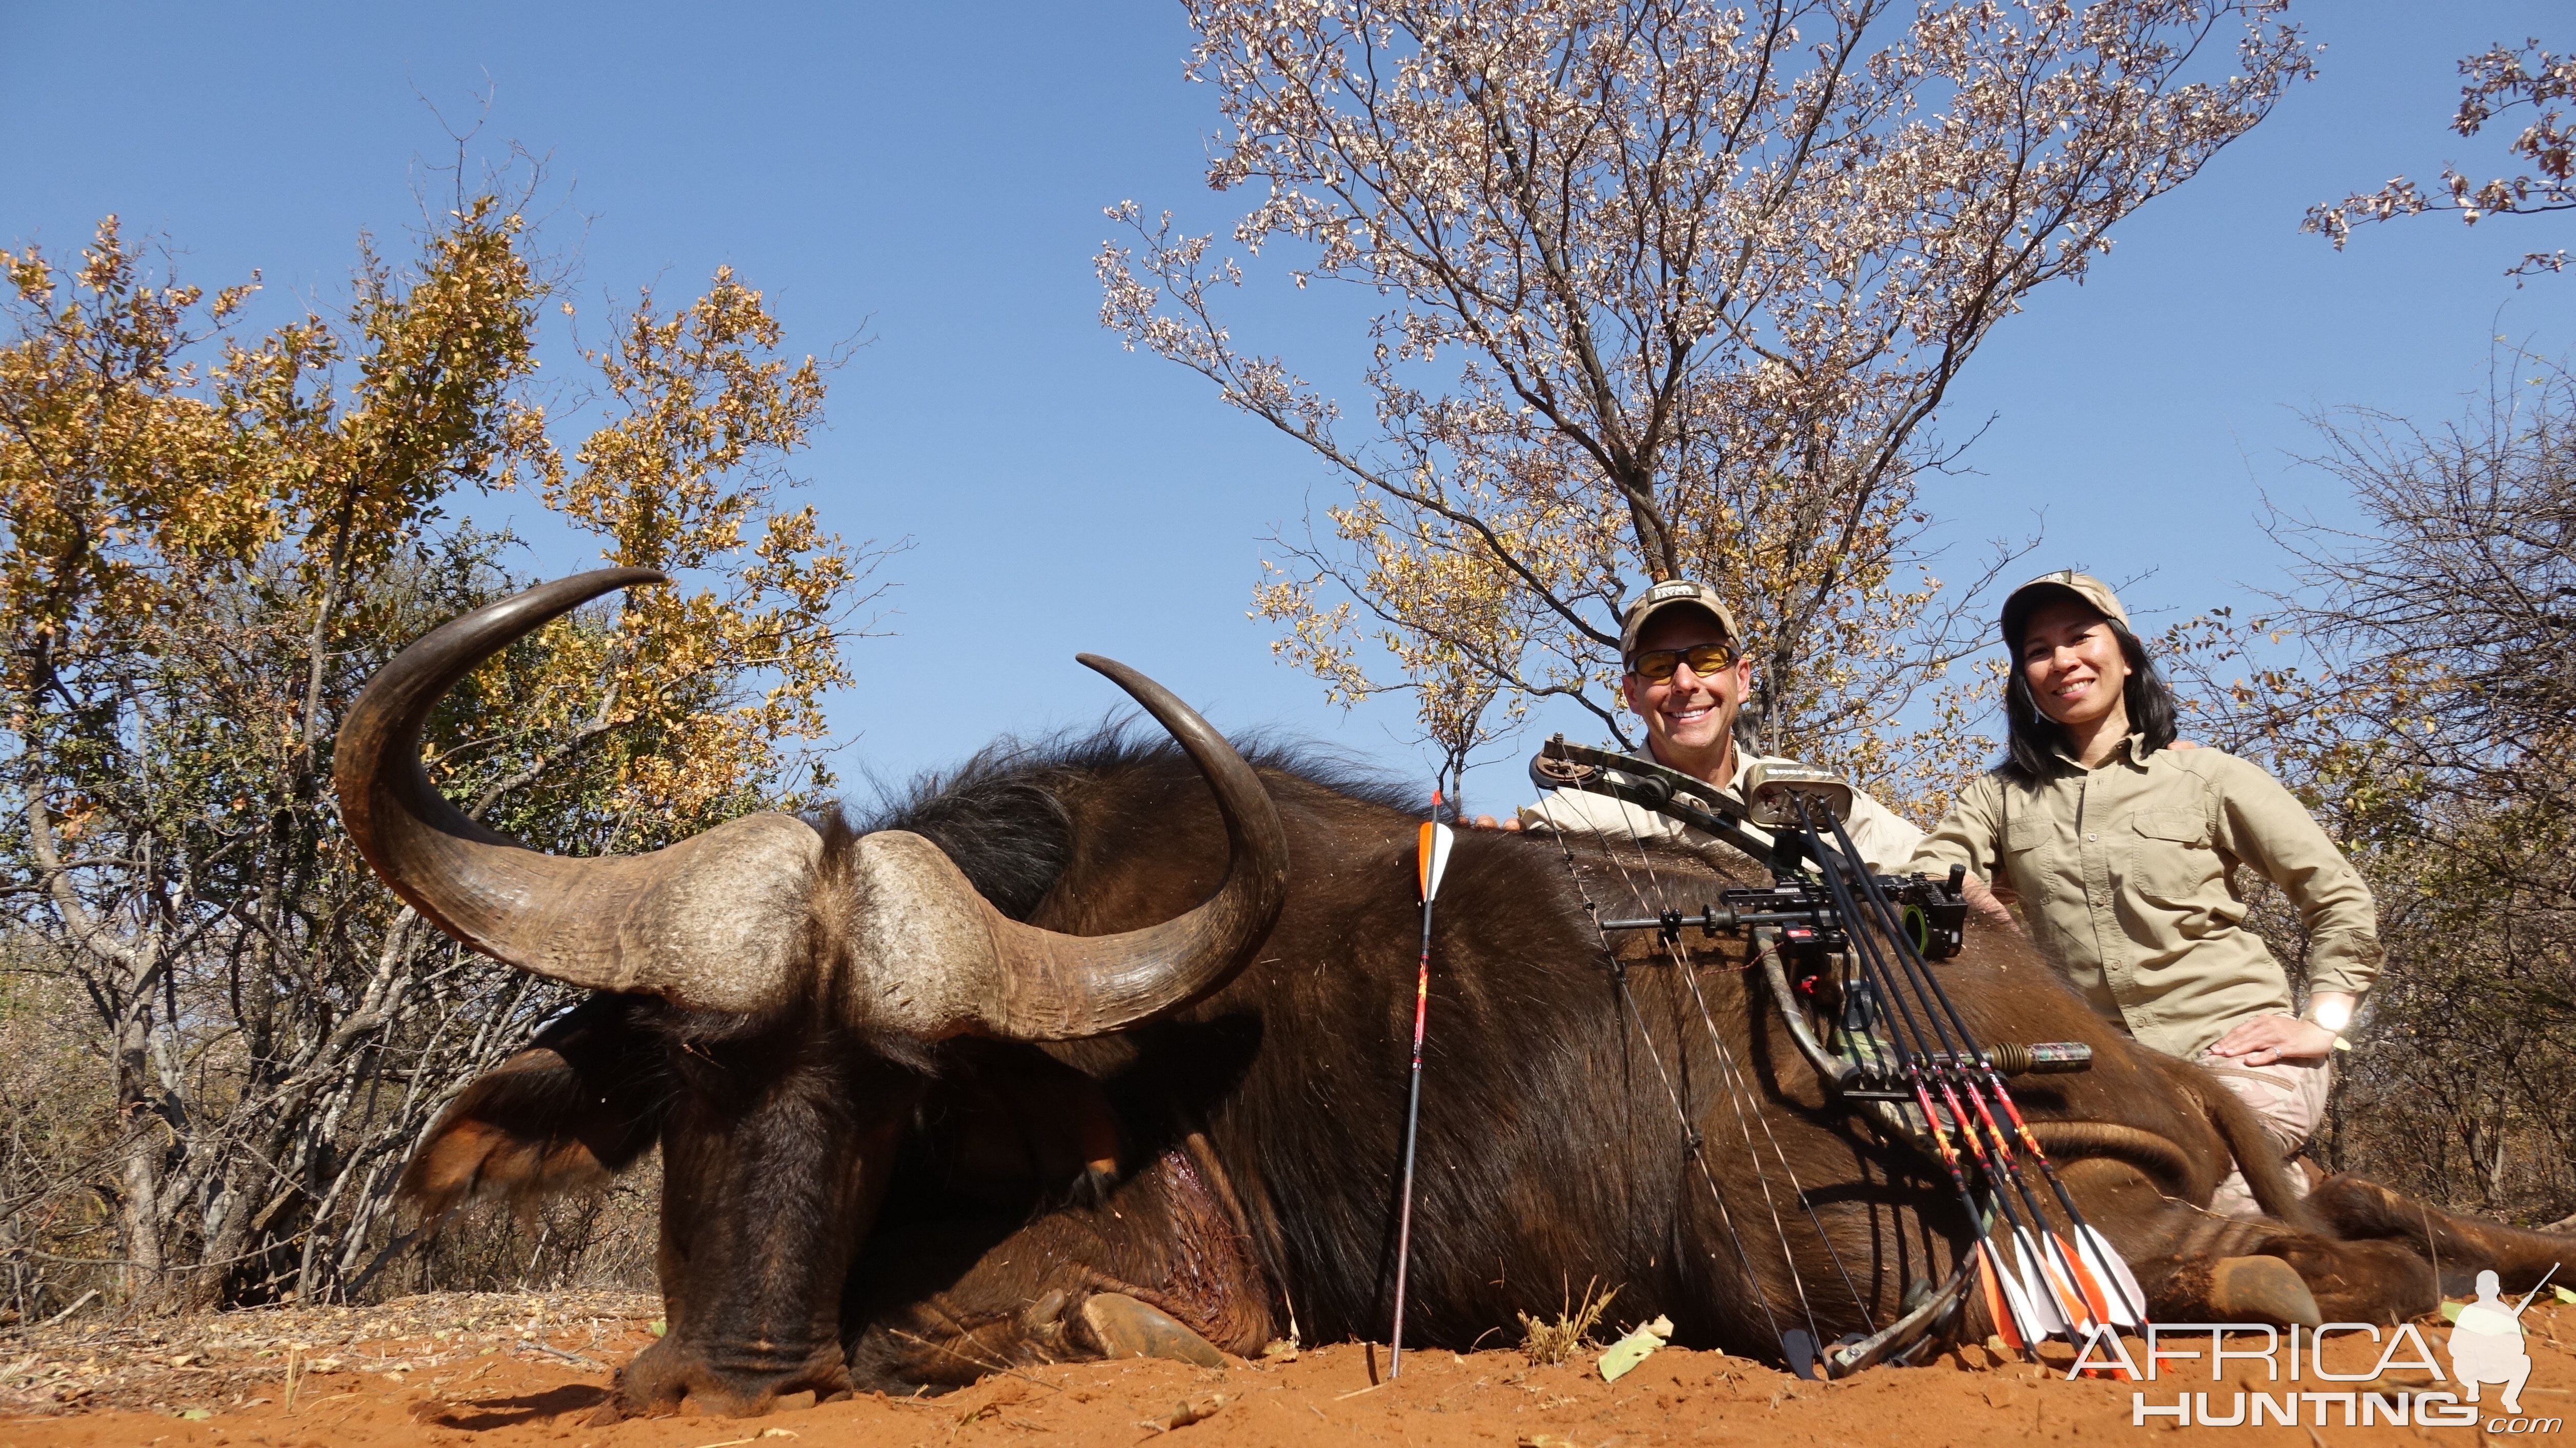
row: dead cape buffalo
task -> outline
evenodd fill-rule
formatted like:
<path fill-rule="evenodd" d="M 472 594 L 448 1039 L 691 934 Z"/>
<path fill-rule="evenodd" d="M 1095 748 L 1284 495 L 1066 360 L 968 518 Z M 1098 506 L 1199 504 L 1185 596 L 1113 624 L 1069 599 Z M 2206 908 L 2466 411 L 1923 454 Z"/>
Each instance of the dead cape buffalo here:
<path fill-rule="evenodd" d="M 1248 763 L 1175 698 L 1115 665 L 1099 664 L 1180 740 L 1179 750 L 1103 737 L 1045 751 L 991 752 L 886 813 L 871 830 L 757 814 L 642 858 L 550 858 L 479 828 L 434 792 L 418 765 L 421 720 L 471 666 L 588 598 L 659 575 L 611 569 L 542 586 L 436 629 L 383 670 L 343 724 L 335 773 L 347 825 L 371 864 L 428 921 L 502 962 L 599 992 L 457 1100 L 417 1152 L 405 1186 L 432 1223 L 462 1202 L 590 1185 L 660 1145 L 665 1176 L 658 1266 L 669 1330 L 622 1373 L 611 1410 L 762 1413 L 784 1394 L 967 1381 L 998 1366 L 1124 1352 L 1159 1331 L 1188 1350 L 1254 1353 L 1278 1335 L 1330 1340 L 1384 1334 L 1418 922 L 1411 853 L 1418 817 L 1384 794 L 1278 757 Z M 1783 1325 L 1812 1325 L 1824 1339 L 1887 1324 L 1914 1284 L 1942 1279 L 1969 1238 L 1935 1165 L 1832 1108 L 1729 941 L 1690 963 L 1613 966 L 1584 904 L 1696 903 L 1728 882 L 1681 853 L 1482 832 L 1459 839 L 1440 911 L 1408 1336 L 1462 1349 L 1591 1281 L 1618 1285 L 1621 1316 L 1669 1315 L 1681 1342 L 1778 1360 Z M 2567 1241 L 2450 1217 L 2341 1176 L 2298 1199 L 2246 1109 L 2201 1073 L 2120 1038 L 2010 938 L 1975 934 L 1940 970 L 1981 1040 L 2088 1040 L 2097 1063 L 2082 1075 L 2024 1078 L 2016 1093 L 2090 1218 L 2134 1264 L 2159 1320 L 2385 1321 L 2431 1307 L 2438 1286 L 2490 1265 L 2527 1284 Z M 2201 1211 L 2233 1151 L 2272 1217 L 2240 1221 Z M 1990 1328 L 1971 1301 L 1942 1331 L 1978 1339 Z"/>

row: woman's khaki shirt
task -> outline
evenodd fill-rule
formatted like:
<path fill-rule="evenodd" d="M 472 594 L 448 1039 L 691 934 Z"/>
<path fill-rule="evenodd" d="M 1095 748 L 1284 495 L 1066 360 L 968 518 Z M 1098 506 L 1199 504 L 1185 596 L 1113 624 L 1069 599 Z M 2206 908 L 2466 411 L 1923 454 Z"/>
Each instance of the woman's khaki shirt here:
<path fill-rule="evenodd" d="M 2162 750 L 2140 757 L 2143 738 L 2133 734 L 2107 761 L 2089 770 L 2061 754 L 2035 786 L 1988 774 L 1973 783 L 1915 853 L 1908 871 L 1943 875 L 1953 863 L 2015 896 L 2032 942 L 2105 1018 L 2121 1023 L 2142 1043 L 2172 1056 L 2194 1058 L 2247 1017 L 2293 1011 L 2285 970 L 2245 921 L 2237 870 L 2246 865 L 2285 890 L 2309 931 L 2307 989 L 2365 993 L 2383 960 L 2370 890 L 2297 799 L 2261 768 L 2216 749 Z"/>

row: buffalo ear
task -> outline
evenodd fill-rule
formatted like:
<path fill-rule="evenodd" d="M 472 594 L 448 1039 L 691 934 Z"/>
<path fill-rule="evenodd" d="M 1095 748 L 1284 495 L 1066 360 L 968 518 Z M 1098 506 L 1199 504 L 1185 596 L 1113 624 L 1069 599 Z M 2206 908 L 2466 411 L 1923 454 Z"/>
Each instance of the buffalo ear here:
<path fill-rule="evenodd" d="M 432 1231 L 455 1209 L 474 1200 L 504 1199 L 523 1204 L 564 1192 L 596 1188 L 637 1161 L 658 1139 L 666 1099 L 661 1042 L 636 1019 L 651 1003 L 632 997 L 600 994 L 544 1029 L 530 1046 L 472 1084 L 442 1115 L 406 1168 L 399 1194 L 417 1208 L 422 1231 Z"/>

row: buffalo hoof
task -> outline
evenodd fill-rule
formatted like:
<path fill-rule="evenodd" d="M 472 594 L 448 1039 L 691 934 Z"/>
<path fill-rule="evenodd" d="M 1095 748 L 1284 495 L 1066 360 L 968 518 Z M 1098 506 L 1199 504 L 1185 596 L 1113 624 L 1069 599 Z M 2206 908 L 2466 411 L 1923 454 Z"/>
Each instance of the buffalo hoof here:
<path fill-rule="evenodd" d="M 605 1426 L 626 1417 L 662 1417 L 687 1409 L 705 1417 L 745 1418 L 762 1416 L 779 1409 L 803 1407 L 850 1390 L 851 1381 L 836 1343 L 796 1360 L 777 1360 L 764 1353 L 752 1355 L 727 1352 L 728 1366 L 669 1337 L 645 1349 L 618 1374 L 608 1400 L 591 1419 L 593 1426 Z"/>
<path fill-rule="evenodd" d="M 2209 1305 L 2225 1320 L 2257 1320 L 2286 1325 L 2316 1327 L 2324 1319 L 2305 1281 L 2289 1263 L 2273 1255 L 2222 1258 L 2210 1265 Z"/>
<path fill-rule="evenodd" d="M 1082 1321 L 1108 1358 L 1156 1358 L 1174 1360 L 1212 1368 L 1226 1366 L 1227 1358 L 1203 1337 L 1156 1308 L 1125 1294 L 1102 1293 L 1086 1298 L 1080 1310 Z"/>

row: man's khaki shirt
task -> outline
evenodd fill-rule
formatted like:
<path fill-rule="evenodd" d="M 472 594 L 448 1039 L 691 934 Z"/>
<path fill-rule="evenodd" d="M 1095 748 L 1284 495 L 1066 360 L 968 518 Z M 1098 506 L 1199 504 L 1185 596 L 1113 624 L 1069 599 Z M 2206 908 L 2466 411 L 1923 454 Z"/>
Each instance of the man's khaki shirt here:
<path fill-rule="evenodd" d="M 1705 851 L 1722 851 L 1730 858 L 1740 853 L 1720 839 L 1672 818 L 1610 797 L 1563 789 L 1518 812 L 1523 827 L 1574 830 L 1617 836 L 1668 839 Z M 1845 827 L 1871 869 L 1890 873 L 1914 854 L 1924 832 L 1857 789 Z M 1724 791 L 1740 801 L 1745 777 L 1756 764 L 1793 764 L 1789 759 L 1754 756 L 1738 748 L 1736 772 Z M 1767 845 L 1769 837 L 1761 828 L 1747 824 L 1747 832 Z"/>
<path fill-rule="evenodd" d="M 1954 863 L 2016 896 L 2031 941 L 2097 1010 L 2153 1049 L 2189 1060 L 2248 1017 L 2293 1010 L 2287 973 L 2245 921 L 2237 870 L 2247 865 L 2287 892 L 2309 932 L 2308 989 L 2363 994 L 2383 960 L 2370 890 L 2296 798 L 2258 766 L 2214 749 L 2160 750 L 2139 759 L 2140 736 L 2133 735 L 2104 763 L 2089 770 L 2061 755 L 2037 785 L 2011 783 L 1992 772 L 1973 783 L 1913 856 L 1907 871 L 1942 875 Z"/>

